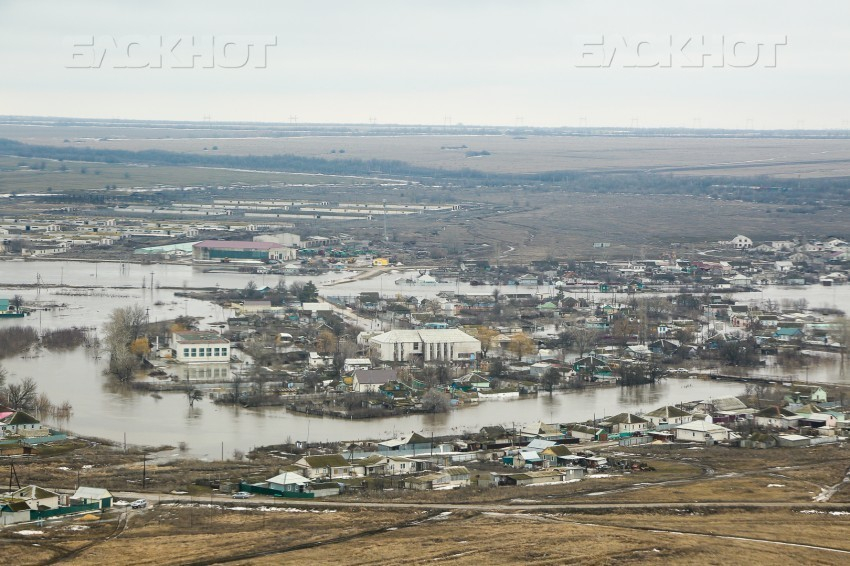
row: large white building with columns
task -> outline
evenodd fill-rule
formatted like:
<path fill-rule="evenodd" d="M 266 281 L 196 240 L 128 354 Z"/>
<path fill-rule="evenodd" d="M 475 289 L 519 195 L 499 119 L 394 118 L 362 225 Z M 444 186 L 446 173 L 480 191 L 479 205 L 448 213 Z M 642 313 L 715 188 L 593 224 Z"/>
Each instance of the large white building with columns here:
<path fill-rule="evenodd" d="M 479 340 L 457 329 L 426 329 L 422 330 L 392 330 L 369 338 L 369 345 L 381 360 L 387 362 L 408 362 L 419 357 L 425 362 L 467 362 L 475 359 L 481 350 L 481 344 Z"/>

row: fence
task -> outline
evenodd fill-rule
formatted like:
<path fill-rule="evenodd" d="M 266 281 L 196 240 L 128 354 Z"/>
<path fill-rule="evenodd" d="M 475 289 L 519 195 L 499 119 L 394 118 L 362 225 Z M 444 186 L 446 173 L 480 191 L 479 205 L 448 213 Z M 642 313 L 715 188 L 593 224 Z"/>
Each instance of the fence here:
<path fill-rule="evenodd" d="M 810 440 L 810 445 L 813 446 L 824 444 L 838 443 L 839 439 L 838 437 L 820 436 L 818 437 L 812 437 Z"/>
<path fill-rule="evenodd" d="M 313 493 L 283 491 L 240 482 L 238 490 L 247 492 L 278 497 L 306 499 L 316 497 Z"/>
<path fill-rule="evenodd" d="M 100 509 L 100 503 L 90 503 L 88 504 L 82 504 L 63 507 L 59 507 L 55 509 L 37 510 L 30 510 L 30 519 L 31 521 L 49 518 L 64 515 Z"/>
<path fill-rule="evenodd" d="M 653 438 L 648 436 L 635 436 L 631 437 L 619 438 L 619 446 L 635 446 L 647 444 L 653 442 Z"/>

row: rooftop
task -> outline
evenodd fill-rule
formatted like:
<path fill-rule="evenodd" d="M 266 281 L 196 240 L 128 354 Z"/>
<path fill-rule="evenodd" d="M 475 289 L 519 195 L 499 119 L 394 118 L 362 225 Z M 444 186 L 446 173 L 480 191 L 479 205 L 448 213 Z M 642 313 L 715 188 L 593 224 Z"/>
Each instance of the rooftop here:
<path fill-rule="evenodd" d="M 235 241 L 217 240 L 206 240 L 196 243 L 191 247 L 196 248 L 236 249 L 255 250 L 266 250 L 282 248 L 287 246 L 272 242 Z"/>

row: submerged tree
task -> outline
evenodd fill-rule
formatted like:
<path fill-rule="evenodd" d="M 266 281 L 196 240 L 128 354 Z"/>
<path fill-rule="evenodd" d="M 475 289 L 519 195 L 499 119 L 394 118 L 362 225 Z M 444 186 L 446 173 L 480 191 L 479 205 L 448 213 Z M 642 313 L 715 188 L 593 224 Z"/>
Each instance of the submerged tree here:
<path fill-rule="evenodd" d="M 197 389 L 192 390 L 187 390 L 187 397 L 189 401 L 190 407 L 193 407 L 195 402 L 203 400 L 203 393 Z"/>
<path fill-rule="evenodd" d="M 118 308 L 113 310 L 105 326 L 106 334 L 106 347 L 110 353 L 109 367 L 108 371 L 121 381 L 127 381 L 132 377 L 134 370 L 140 366 L 140 357 L 131 350 L 133 343 L 141 337 L 143 328 L 147 320 L 147 313 L 145 309 L 137 304 L 129 307 Z"/>
<path fill-rule="evenodd" d="M 551 394 L 556 387 L 560 384 L 561 375 L 558 369 L 554 367 L 550 367 L 545 373 L 542 378 L 542 384 L 545 390 Z"/>

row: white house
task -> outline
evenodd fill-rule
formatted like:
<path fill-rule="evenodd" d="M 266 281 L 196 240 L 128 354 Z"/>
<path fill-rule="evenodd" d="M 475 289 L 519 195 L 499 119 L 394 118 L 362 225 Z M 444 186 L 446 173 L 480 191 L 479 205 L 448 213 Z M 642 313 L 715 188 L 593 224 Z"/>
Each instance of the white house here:
<path fill-rule="evenodd" d="M 295 466 L 303 469 L 305 477 L 312 479 L 319 478 L 328 478 L 332 479 L 349 476 L 352 468 L 351 464 L 340 454 L 331 454 L 327 455 L 305 456 L 294 463 Z"/>
<path fill-rule="evenodd" d="M 36 419 L 27 413 L 20 411 L 10 411 L 0 407 L 0 438 L 9 435 L 15 435 L 28 438 L 42 436 L 48 436 L 50 432 L 48 427 L 44 426 Z"/>
<path fill-rule="evenodd" d="M 310 480 L 309 479 L 295 472 L 282 472 L 282 473 L 266 480 L 269 488 L 281 491 L 298 492 L 303 491 L 304 487 L 310 484 Z"/>
<path fill-rule="evenodd" d="M 370 369 L 372 366 L 371 360 L 368 358 L 346 358 L 343 363 L 343 370 L 346 372 L 350 372 L 359 369 Z"/>
<path fill-rule="evenodd" d="M 628 433 L 641 432 L 647 430 L 648 420 L 630 413 L 622 413 L 604 420 L 602 424 L 610 425 L 613 433 Z"/>
<path fill-rule="evenodd" d="M 716 441 L 728 440 L 732 434 L 730 430 L 706 420 L 696 420 L 675 427 L 674 432 L 676 440 L 702 442 L 710 439 Z"/>
<path fill-rule="evenodd" d="M 59 505 L 59 495 L 54 492 L 35 485 L 28 485 L 4 496 L 5 499 L 12 500 L 19 500 L 24 501 L 31 510 L 57 509 Z"/>
<path fill-rule="evenodd" d="M 381 386 L 398 377 L 395 369 L 377 369 L 373 370 L 360 368 L 355 371 L 352 380 L 352 390 L 359 393 L 374 392 L 378 392 Z"/>
<path fill-rule="evenodd" d="M 753 244 L 752 239 L 742 235 L 738 235 L 729 242 L 736 249 L 748 249 L 752 248 Z"/>
<path fill-rule="evenodd" d="M 102 488 L 80 486 L 70 498 L 72 504 L 90 504 L 95 503 L 102 509 L 108 508 L 112 507 L 113 501 L 113 495 L 109 490 Z"/>
<path fill-rule="evenodd" d="M 693 418 L 692 414 L 673 406 L 668 405 L 645 414 L 642 416 L 655 426 L 664 425 L 678 425 L 691 422 Z"/>
<path fill-rule="evenodd" d="M 230 362 L 230 342 L 215 332 L 207 331 L 184 331 L 182 332 L 173 332 L 171 346 L 175 353 L 176 360 L 183 363 L 202 362 Z"/>
<path fill-rule="evenodd" d="M 369 339 L 369 344 L 382 361 L 404 362 L 416 357 L 420 358 L 425 362 L 434 361 L 457 362 L 474 360 L 481 350 L 481 344 L 479 340 L 457 329 L 425 329 L 423 330 L 394 330 L 374 336 Z"/>
<path fill-rule="evenodd" d="M 782 429 L 797 428 L 800 416 L 789 410 L 777 406 L 771 406 L 755 414 L 755 424 L 759 426 Z"/>

